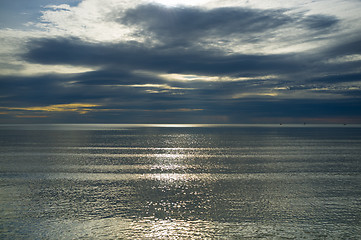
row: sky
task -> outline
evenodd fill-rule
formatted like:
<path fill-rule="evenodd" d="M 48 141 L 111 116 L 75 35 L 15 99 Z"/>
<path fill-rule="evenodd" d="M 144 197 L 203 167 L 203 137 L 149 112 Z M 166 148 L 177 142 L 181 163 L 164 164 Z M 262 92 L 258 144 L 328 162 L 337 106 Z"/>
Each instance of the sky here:
<path fill-rule="evenodd" d="M 361 0 L 356 0 L 236 0 L 136 0 L 0 0 L 0 123 L 233 123 L 361 123 Z"/>

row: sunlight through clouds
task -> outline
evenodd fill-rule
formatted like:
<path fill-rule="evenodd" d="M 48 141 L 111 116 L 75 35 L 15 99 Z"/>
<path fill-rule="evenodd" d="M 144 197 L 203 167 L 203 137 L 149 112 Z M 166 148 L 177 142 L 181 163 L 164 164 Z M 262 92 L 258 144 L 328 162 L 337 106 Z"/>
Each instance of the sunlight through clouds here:
<path fill-rule="evenodd" d="M 159 74 L 159 76 L 167 80 L 168 81 L 177 81 L 186 82 L 190 81 L 213 82 L 233 82 L 240 81 L 259 80 L 275 79 L 279 76 L 271 75 L 264 76 L 246 77 L 239 77 L 219 76 L 204 76 L 200 75 L 182 74 Z"/>
<path fill-rule="evenodd" d="M 16 61 L 12 63 L 19 66 L 22 66 L 21 69 L 5 69 L 1 71 L 0 70 L 0 75 L 11 75 L 30 76 L 34 75 L 51 74 L 68 74 L 83 73 L 97 70 L 94 68 L 76 66 L 66 65 L 53 65 L 35 64 L 31 64 L 24 62 L 16 62 Z"/>
<path fill-rule="evenodd" d="M 137 84 L 133 85 L 126 85 L 126 86 L 138 88 L 157 88 L 169 90 L 193 90 L 196 88 L 190 88 L 176 87 L 170 86 L 166 84 Z"/>
<path fill-rule="evenodd" d="M 256 93 L 248 92 L 246 93 L 241 93 L 233 95 L 232 98 L 233 99 L 245 98 L 250 97 L 275 97 L 279 95 L 276 93 Z"/>
<path fill-rule="evenodd" d="M 30 111 L 51 112 L 76 112 L 80 114 L 85 114 L 93 110 L 93 108 L 101 106 L 102 105 L 92 104 L 73 103 L 71 104 L 59 104 L 46 106 L 26 107 L 22 107 L 6 108 L 4 109 L 11 110 L 17 110 Z"/>

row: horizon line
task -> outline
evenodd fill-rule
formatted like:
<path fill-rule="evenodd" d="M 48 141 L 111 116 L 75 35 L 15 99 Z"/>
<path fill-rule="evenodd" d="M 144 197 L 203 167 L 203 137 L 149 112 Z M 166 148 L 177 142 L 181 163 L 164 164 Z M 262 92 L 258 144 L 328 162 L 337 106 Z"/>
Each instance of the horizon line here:
<path fill-rule="evenodd" d="M 89 126 L 99 127 L 104 126 L 105 128 L 112 127 L 121 127 L 126 128 L 133 127 L 140 128 L 144 127 L 173 128 L 189 128 L 196 127 L 194 128 L 210 127 L 208 128 L 217 127 L 268 127 L 266 126 L 273 127 L 301 127 L 299 126 L 306 127 L 343 127 L 361 127 L 361 123 L 298 123 L 227 123 L 204 123 L 206 124 L 198 123 L 0 123 L 0 126 L 4 127 L 21 126 L 46 126 L 51 127 L 72 126 L 77 127 L 86 126 L 91 127 Z"/>

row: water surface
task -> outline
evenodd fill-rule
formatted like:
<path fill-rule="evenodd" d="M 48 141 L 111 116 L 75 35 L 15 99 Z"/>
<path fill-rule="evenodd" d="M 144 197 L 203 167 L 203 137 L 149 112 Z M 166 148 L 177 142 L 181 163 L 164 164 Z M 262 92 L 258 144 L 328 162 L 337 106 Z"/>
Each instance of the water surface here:
<path fill-rule="evenodd" d="M 351 125 L 197 125 L 0 125 L 0 238 L 6 239 L 185 239 L 360 239 L 361 233 L 361 127 Z"/>

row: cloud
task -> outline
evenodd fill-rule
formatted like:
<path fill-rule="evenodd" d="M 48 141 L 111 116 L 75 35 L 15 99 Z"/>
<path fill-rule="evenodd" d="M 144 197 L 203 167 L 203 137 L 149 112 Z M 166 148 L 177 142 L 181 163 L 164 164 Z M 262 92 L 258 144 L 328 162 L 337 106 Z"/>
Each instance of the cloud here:
<path fill-rule="evenodd" d="M 353 37 L 351 36 L 343 41 L 337 42 L 337 43 L 330 46 L 325 47 L 327 50 L 329 55 L 332 56 L 343 56 L 353 54 L 361 54 L 361 34 L 359 34 L 355 37 Z"/>
<path fill-rule="evenodd" d="M 287 14 L 287 9 L 265 10 L 248 8 L 234 7 L 208 9 L 185 7 L 173 8 L 157 5 L 141 5 L 133 9 L 129 9 L 125 14 L 118 22 L 123 24 L 140 25 L 147 31 L 155 33 L 160 37 L 162 35 L 170 35 L 175 34 L 174 38 L 182 38 L 182 36 L 187 36 L 191 38 L 198 38 L 207 35 L 219 35 L 223 36 L 227 35 L 236 34 L 260 33 L 265 31 L 279 28 L 291 24 L 300 24 L 313 29 L 323 29 L 333 27 L 338 21 L 337 17 L 322 15 L 304 15 L 300 14 L 294 15 Z"/>
<path fill-rule="evenodd" d="M 302 21 L 304 25 L 312 29 L 321 30 L 330 30 L 330 28 L 335 26 L 339 21 L 336 17 L 332 16 L 324 15 L 312 15 L 305 17 Z"/>
<path fill-rule="evenodd" d="M 236 7 L 227 7 L 207 9 L 192 7 L 182 7 L 170 8 L 165 6 L 149 4 L 151 5 L 140 5 L 135 8 L 127 10 L 122 17 L 119 18 L 118 23 L 127 25 L 138 30 L 135 34 L 145 36 L 152 42 L 156 44 L 162 44 L 169 48 L 176 47 L 188 48 L 194 46 L 221 49 L 225 49 L 229 52 L 248 52 L 258 53 L 268 49 L 269 44 L 278 44 L 283 50 L 287 47 L 293 47 L 295 50 L 295 45 L 300 45 L 301 49 L 306 47 L 306 38 L 327 33 L 337 26 L 339 21 L 335 16 L 325 15 L 306 15 L 303 13 L 291 14 L 285 9 L 259 9 Z M 309 47 L 315 43 L 309 43 Z"/>
<path fill-rule="evenodd" d="M 308 28 L 306 37 L 317 34 L 321 35 L 331 30 L 338 24 L 339 20 L 333 16 L 296 14 L 292 16 L 284 10 L 266 10 L 242 8 L 221 8 L 207 9 L 191 7 L 173 8 L 157 5 L 139 5 L 122 13 L 120 18 L 115 18 L 119 24 L 131 25 L 139 30 L 138 35 L 147 36 L 159 44 L 150 44 L 146 42 L 128 41 L 113 43 L 100 43 L 88 42 L 78 38 L 47 38 L 30 41 L 28 45 L 29 50 L 24 56 L 27 61 L 39 64 L 70 64 L 85 67 L 97 67 L 109 69 L 115 68 L 136 71 L 143 71 L 163 73 L 173 73 L 213 77 L 226 76 L 234 78 L 254 77 L 255 73 L 259 76 L 296 74 L 307 70 L 327 68 L 326 64 L 320 62 L 320 58 L 315 58 L 311 55 L 290 53 L 274 54 L 265 52 L 249 54 L 241 53 L 235 48 L 231 52 L 227 50 L 235 44 L 243 42 L 255 46 L 265 46 L 279 37 L 284 38 L 279 45 L 303 44 L 308 41 L 305 37 L 300 38 L 299 33 Z M 285 29 L 291 30 L 300 29 L 295 36 L 281 36 L 279 32 L 283 33 Z M 251 40 L 253 34 L 259 35 L 260 41 Z M 158 77 L 153 80 L 159 83 Z M 112 16 L 117 16 L 115 10 Z M 273 47 L 273 43 L 266 48 Z M 223 38 L 220 43 L 218 38 Z"/>
<path fill-rule="evenodd" d="M 16 115 L 16 118 L 47 118 L 50 116 L 42 116 L 38 115 L 40 116 L 36 115 Z"/>
<path fill-rule="evenodd" d="M 67 4 L 63 4 L 59 5 L 48 5 L 44 7 L 46 8 L 56 10 L 63 10 L 67 11 L 71 10 L 71 6 Z"/>
<path fill-rule="evenodd" d="M 92 111 L 94 107 L 100 107 L 100 105 L 94 104 L 73 103 L 69 104 L 59 104 L 46 106 L 26 107 L 3 107 L 2 109 L 8 110 L 23 111 L 45 112 L 76 112 L 80 114 L 84 114 L 90 111 Z M 23 117 L 25 117 L 23 116 L 30 117 L 27 115 L 19 115 Z"/>
<path fill-rule="evenodd" d="M 316 78 L 311 82 L 318 83 L 351 83 L 352 85 L 352 82 L 356 83 L 361 81 L 361 74 L 359 73 L 355 73 L 351 74 L 338 74 L 327 76 L 320 78 Z"/>
<path fill-rule="evenodd" d="M 7 57 L 0 64 L 4 70 L 0 76 L 0 121 L 8 121 L 12 117 L 37 120 L 61 122 L 210 122 L 243 122 L 291 120 L 310 119 L 361 119 L 359 112 L 361 94 L 360 61 L 360 36 L 358 25 L 340 13 L 319 8 L 295 7 L 295 0 L 282 7 L 278 1 L 272 6 L 245 4 L 238 1 L 217 1 L 211 6 L 191 6 L 173 7 L 151 4 L 146 1 L 111 1 L 87 0 L 75 5 L 44 5 L 41 21 L 35 24 L 40 30 L 29 32 L 2 30 L 4 40 L 0 54 Z M 11 48 L 12 43 L 18 46 L 14 52 Z"/>
<path fill-rule="evenodd" d="M 42 39 L 29 43 L 29 51 L 26 56 L 28 60 L 37 63 L 63 64 L 68 63 L 81 66 L 93 66 L 101 69 L 77 75 L 67 91 L 83 88 L 87 90 L 90 99 L 98 96 L 99 100 L 108 98 L 131 102 L 135 99 L 149 101 L 165 106 L 182 104 L 199 98 L 203 101 L 227 99 L 256 99 L 260 97 L 266 101 L 266 99 L 319 99 L 351 97 L 357 96 L 357 90 L 337 85 L 342 82 L 358 82 L 358 76 L 353 76 L 347 73 L 343 73 L 332 64 L 322 61 L 323 56 L 328 56 L 330 49 L 318 53 L 317 57 L 311 54 L 279 54 L 257 55 L 234 54 L 230 55 L 219 51 L 210 51 L 194 48 L 190 50 L 167 49 L 166 52 L 162 47 L 150 46 L 138 43 L 99 44 L 84 42 L 78 39 Z M 332 72 L 338 72 L 338 79 L 329 77 L 319 77 L 321 75 L 327 74 L 331 77 Z M 334 85 L 327 84 L 327 78 Z M 353 68 L 349 64 L 348 69 Z M 80 96 L 85 97 L 83 92 Z"/>
<path fill-rule="evenodd" d="M 222 8 L 207 10 L 199 8 L 169 8 L 157 5 L 141 5 L 134 9 L 131 9 L 126 12 L 124 17 L 119 20 L 120 23 L 135 25 L 140 25 L 145 30 L 155 34 L 158 37 L 163 37 L 184 40 L 184 38 L 195 39 L 204 37 L 204 35 L 211 36 L 225 36 L 235 34 L 242 34 L 258 32 L 262 32 L 267 30 L 276 28 L 289 23 L 292 19 L 279 10 L 261 10 L 241 8 Z"/>
<path fill-rule="evenodd" d="M 97 0 L 84 0 L 79 2 L 76 6 L 71 6 L 70 4 L 50 5 L 51 4 L 46 5 L 41 12 L 42 14 L 39 21 L 34 24 L 35 26 L 44 30 L 54 36 L 76 37 L 89 42 L 104 42 L 120 41 L 125 39 L 130 40 L 128 37 L 132 29 L 126 28 L 112 19 L 112 11 L 117 10 L 120 15 L 124 8 L 125 9 L 136 5 L 143 1 L 117 0 L 111 0 L 107 1 Z"/>
<path fill-rule="evenodd" d="M 30 62 L 46 64 L 71 64 L 81 66 L 101 66 L 116 67 L 120 69 L 147 70 L 174 73 L 221 74 L 249 73 L 257 71 L 260 74 L 268 73 L 266 74 L 279 73 L 293 71 L 299 68 L 297 60 L 292 59 L 292 55 L 285 54 L 281 55 L 254 55 L 238 54 L 230 55 L 217 51 L 206 51 L 202 49 L 179 50 L 177 49 L 168 51 L 157 47 L 149 48 L 145 45 L 137 43 L 125 43 L 101 45 L 81 42 L 75 39 L 42 39 L 29 43 L 29 51 L 24 57 Z"/>

